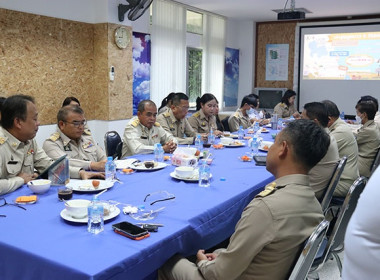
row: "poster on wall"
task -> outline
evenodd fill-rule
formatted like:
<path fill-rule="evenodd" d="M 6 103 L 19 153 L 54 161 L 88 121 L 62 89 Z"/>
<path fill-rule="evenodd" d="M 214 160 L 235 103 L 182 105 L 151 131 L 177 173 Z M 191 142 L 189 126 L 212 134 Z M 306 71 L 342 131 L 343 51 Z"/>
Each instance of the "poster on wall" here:
<path fill-rule="evenodd" d="M 289 48 L 289 44 L 266 44 L 266 81 L 288 81 L 288 70 Z"/>
<path fill-rule="evenodd" d="M 225 62 L 224 85 L 224 94 L 223 98 L 224 102 L 224 107 L 237 106 L 238 88 L 239 84 L 239 49 L 225 48 Z"/>
<path fill-rule="evenodd" d="M 151 47 L 150 34 L 141 33 L 137 32 L 133 32 L 133 44 L 132 48 L 133 58 L 133 115 L 137 115 L 137 107 L 140 101 L 150 99 L 150 76 L 151 54 Z"/>

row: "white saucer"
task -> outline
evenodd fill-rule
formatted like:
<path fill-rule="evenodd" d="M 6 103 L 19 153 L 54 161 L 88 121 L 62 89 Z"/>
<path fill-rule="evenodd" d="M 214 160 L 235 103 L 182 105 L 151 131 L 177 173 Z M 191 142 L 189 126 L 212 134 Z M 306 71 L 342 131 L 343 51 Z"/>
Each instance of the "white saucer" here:
<path fill-rule="evenodd" d="M 165 168 L 168 164 L 161 162 L 157 162 L 157 166 L 156 166 L 152 168 L 146 168 L 143 162 L 139 162 L 141 163 L 135 165 L 131 165 L 131 168 L 140 171 L 152 171 L 161 169 Z"/>
<path fill-rule="evenodd" d="M 64 220 L 77 223 L 86 223 L 88 222 L 88 218 L 87 216 L 83 218 L 78 219 L 71 216 L 67 214 L 67 210 L 65 209 L 63 209 L 60 213 L 60 215 Z M 120 214 L 120 210 L 118 207 L 114 207 L 116 208 L 106 216 L 104 217 L 104 221 L 105 221 L 109 220 L 119 215 Z"/>
<path fill-rule="evenodd" d="M 196 175 L 194 172 L 194 176 L 189 178 L 190 177 L 185 178 L 178 176 L 175 171 L 174 171 L 170 173 L 170 176 L 175 179 L 180 180 L 191 182 L 197 182 L 199 180 L 199 176 L 198 171 L 196 171 Z M 212 178 L 212 174 L 210 174 L 210 178 Z"/>
<path fill-rule="evenodd" d="M 244 147 L 245 145 L 245 143 L 244 142 L 240 142 L 243 143 L 239 145 L 233 144 L 223 144 L 225 148 L 226 147 L 234 148 L 239 147 Z"/>
<path fill-rule="evenodd" d="M 83 192 L 92 192 L 99 191 L 113 187 L 114 183 L 109 181 L 94 179 L 100 182 L 99 186 L 95 189 L 92 184 L 92 179 L 85 180 L 75 179 L 70 179 L 70 181 L 66 186 L 73 189 L 74 191 Z"/>

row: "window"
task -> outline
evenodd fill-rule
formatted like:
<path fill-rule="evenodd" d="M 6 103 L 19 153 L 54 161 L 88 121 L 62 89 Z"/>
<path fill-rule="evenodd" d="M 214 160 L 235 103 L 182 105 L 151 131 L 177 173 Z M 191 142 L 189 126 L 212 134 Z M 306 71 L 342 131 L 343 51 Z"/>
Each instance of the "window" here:
<path fill-rule="evenodd" d="M 187 94 L 189 97 L 189 103 L 190 107 L 196 107 L 196 99 L 201 96 L 202 86 L 202 49 L 190 48 L 188 46 L 187 51 Z"/>
<path fill-rule="evenodd" d="M 188 10 L 186 12 L 186 16 L 187 32 L 199 34 L 203 34 L 203 14 L 196 12 Z"/>

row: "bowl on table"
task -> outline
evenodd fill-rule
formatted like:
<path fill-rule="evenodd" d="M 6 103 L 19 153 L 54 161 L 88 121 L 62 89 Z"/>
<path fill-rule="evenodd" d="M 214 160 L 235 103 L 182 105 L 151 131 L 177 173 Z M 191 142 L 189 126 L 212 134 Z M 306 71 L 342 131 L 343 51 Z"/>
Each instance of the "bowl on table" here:
<path fill-rule="evenodd" d="M 83 199 L 73 199 L 75 200 L 65 201 L 65 207 L 68 215 L 74 218 L 79 219 L 83 218 L 87 216 L 87 209 L 91 201 Z"/>
<path fill-rule="evenodd" d="M 51 181 L 50 180 L 42 179 L 36 179 L 38 180 L 33 180 L 28 182 L 27 185 L 32 192 L 37 194 L 41 194 L 46 192 L 50 189 L 51 183 Z"/>
<path fill-rule="evenodd" d="M 234 140 L 232 138 L 226 137 L 224 137 L 220 139 L 220 143 L 224 145 L 230 145 Z"/>
<path fill-rule="evenodd" d="M 194 172 L 194 168 L 190 166 L 180 166 L 176 168 L 175 167 L 175 171 L 176 175 L 182 178 L 187 178 L 192 176 Z"/>

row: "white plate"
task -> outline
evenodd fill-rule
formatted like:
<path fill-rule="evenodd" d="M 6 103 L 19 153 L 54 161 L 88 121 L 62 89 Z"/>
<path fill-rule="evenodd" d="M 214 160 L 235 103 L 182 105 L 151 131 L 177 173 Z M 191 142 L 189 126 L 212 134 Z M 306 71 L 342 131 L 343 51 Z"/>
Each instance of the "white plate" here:
<path fill-rule="evenodd" d="M 227 137 L 231 138 L 236 139 L 238 138 L 238 135 L 236 134 L 231 134 Z"/>
<path fill-rule="evenodd" d="M 187 178 L 179 177 L 174 170 L 172 173 L 171 171 L 170 176 L 173 178 L 179 180 L 187 181 L 192 182 L 197 182 L 199 179 L 199 174 L 197 169 L 195 172 L 194 170 L 194 173 L 192 177 Z M 210 178 L 212 178 L 212 174 L 210 174 Z"/>
<path fill-rule="evenodd" d="M 230 147 L 233 148 L 240 147 L 244 147 L 245 145 L 245 143 L 244 142 L 240 142 L 242 143 L 238 145 L 233 143 L 226 145 L 228 144 L 222 144 L 226 147 Z"/>
<path fill-rule="evenodd" d="M 273 142 L 267 141 L 262 141 L 259 147 L 260 152 L 261 151 L 268 152 L 269 148 L 273 145 Z M 265 146 L 268 146 L 268 150 L 264 149 Z"/>
<path fill-rule="evenodd" d="M 157 166 L 156 166 L 152 168 L 146 168 L 143 162 L 140 162 L 136 165 L 131 165 L 131 168 L 136 170 L 143 171 L 152 171 L 161 169 L 165 168 L 168 164 L 161 162 L 157 162 Z"/>
<path fill-rule="evenodd" d="M 63 209 L 60 213 L 60 215 L 64 220 L 77 223 L 87 223 L 88 221 L 88 217 L 80 218 L 81 219 L 74 218 L 68 214 L 66 209 Z M 117 207 L 115 207 L 113 211 L 108 215 L 104 217 L 104 221 L 110 220 L 110 219 L 114 218 L 120 214 L 120 209 Z"/>
<path fill-rule="evenodd" d="M 260 133 L 268 133 L 271 132 L 267 129 L 265 129 L 264 131 L 262 127 L 260 131 L 262 132 Z"/>
<path fill-rule="evenodd" d="M 100 182 L 99 186 L 95 189 L 92 184 L 92 179 L 85 180 L 75 179 L 70 179 L 70 181 L 66 186 L 73 189 L 74 191 L 83 192 L 92 192 L 99 191 L 113 187 L 114 183 L 115 182 L 111 182 L 103 180 L 93 179 Z"/>
<path fill-rule="evenodd" d="M 131 164 L 137 161 L 137 159 L 133 158 L 128 158 L 130 159 L 120 160 L 116 160 L 115 162 L 117 170 L 118 169 L 131 168 L 129 167 L 133 165 Z"/>

